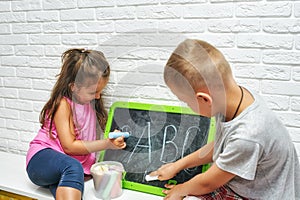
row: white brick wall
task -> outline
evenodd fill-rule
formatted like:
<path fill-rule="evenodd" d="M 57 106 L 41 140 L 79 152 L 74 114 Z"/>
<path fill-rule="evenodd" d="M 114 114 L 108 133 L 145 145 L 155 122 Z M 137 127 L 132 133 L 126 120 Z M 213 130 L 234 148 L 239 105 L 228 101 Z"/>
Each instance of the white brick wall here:
<path fill-rule="evenodd" d="M 174 104 L 182 105 L 165 86 L 162 76 L 163 66 L 175 46 L 185 38 L 197 38 L 206 40 L 220 48 L 231 63 L 238 82 L 259 92 L 265 98 L 269 105 L 280 117 L 288 128 L 300 156 L 300 3 L 292 0 L 176 0 L 103 0 L 99 1 L 89 0 L 22 0 L 18 1 L 6 0 L 0 0 L 0 145 L 0 151 L 6 151 L 25 155 L 29 141 L 35 136 L 39 126 L 38 119 L 40 110 L 48 98 L 55 81 L 55 76 L 60 68 L 60 56 L 62 52 L 71 47 L 86 47 L 103 51 L 111 64 L 112 70 L 111 78 L 105 93 L 106 106 L 117 100 L 127 100 L 165 104 Z"/>

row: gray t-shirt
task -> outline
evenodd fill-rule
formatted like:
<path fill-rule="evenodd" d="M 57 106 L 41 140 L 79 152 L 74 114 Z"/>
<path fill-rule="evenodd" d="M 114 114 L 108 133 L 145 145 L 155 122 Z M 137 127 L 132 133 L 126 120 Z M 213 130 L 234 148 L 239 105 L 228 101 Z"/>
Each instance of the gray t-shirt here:
<path fill-rule="evenodd" d="M 232 173 L 236 175 L 227 185 L 239 195 L 252 199 L 275 200 L 287 200 L 300 199 L 300 172 L 299 161 L 293 144 L 286 128 L 276 116 L 275 113 L 270 110 L 259 96 L 253 92 L 251 92 L 255 100 L 254 102 L 234 119 L 228 122 L 224 122 L 224 116 L 220 115 L 216 116 L 216 131 L 214 152 L 213 159 L 217 166 L 223 170 Z"/>

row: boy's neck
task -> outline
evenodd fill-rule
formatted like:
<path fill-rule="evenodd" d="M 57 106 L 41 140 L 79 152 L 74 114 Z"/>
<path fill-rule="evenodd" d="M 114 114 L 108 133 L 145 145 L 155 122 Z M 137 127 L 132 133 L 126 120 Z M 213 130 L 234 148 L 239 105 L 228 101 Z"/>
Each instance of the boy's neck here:
<path fill-rule="evenodd" d="M 235 87 L 231 87 L 231 89 L 226 92 L 227 99 L 226 106 L 226 112 L 225 119 L 226 121 L 230 121 L 235 118 L 246 108 L 253 103 L 254 99 L 252 95 L 250 94 L 248 90 L 247 90 L 241 86 L 237 85 L 233 86 Z"/>

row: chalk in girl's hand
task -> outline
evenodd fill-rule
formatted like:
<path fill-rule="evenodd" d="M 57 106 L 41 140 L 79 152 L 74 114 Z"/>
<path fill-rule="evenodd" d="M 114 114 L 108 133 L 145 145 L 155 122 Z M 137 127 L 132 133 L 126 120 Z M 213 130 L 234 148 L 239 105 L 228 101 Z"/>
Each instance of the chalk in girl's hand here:
<path fill-rule="evenodd" d="M 145 178 L 146 181 L 151 181 L 158 180 L 158 176 L 159 175 L 155 176 L 146 175 Z"/>
<path fill-rule="evenodd" d="M 114 139 L 119 137 L 124 136 L 124 138 L 127 138 L 131 135 L 127 132 L 110 132 L 109 135 L 109 139 Z"/>

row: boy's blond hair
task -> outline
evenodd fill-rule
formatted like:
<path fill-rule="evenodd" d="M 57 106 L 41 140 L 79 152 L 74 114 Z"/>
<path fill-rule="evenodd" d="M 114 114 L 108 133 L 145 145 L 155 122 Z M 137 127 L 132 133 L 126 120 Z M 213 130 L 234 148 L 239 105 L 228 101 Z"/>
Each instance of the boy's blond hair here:
<path fill-rule="evenodd" d="M 192 89 L 196 92 L 200 89 L 209 91 L 217 89 L 224 89 L 224 84 L 232 77 L 232 73 L 229 64 L 224 57 L 222 53 L 210 44 L 204 41 L 193 39 L 187 39 L 179 44 L 170 57 L 166 65 L 164 72 L 164 77 L 166 84 L 172 83 L 178 85 L 184 86 L 188 83 Z"/>

